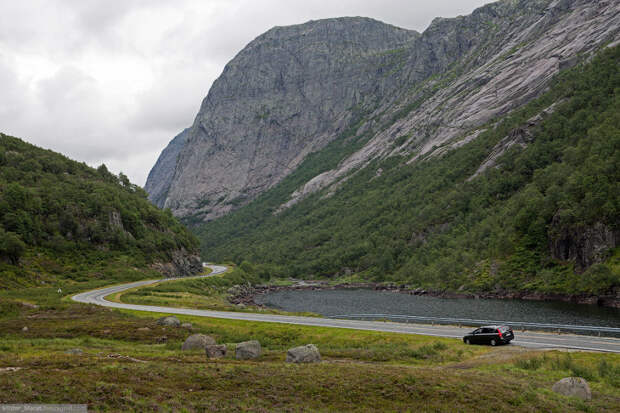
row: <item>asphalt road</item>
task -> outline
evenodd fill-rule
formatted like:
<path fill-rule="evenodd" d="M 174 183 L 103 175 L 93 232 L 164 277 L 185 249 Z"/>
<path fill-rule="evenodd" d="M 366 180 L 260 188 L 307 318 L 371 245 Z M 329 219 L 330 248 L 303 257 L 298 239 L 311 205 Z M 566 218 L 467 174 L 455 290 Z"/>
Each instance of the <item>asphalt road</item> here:
<path fill-rule="evenodd" d="M 78 294 L 72 297 L 73 301 L 116 308 L 152 312 L 218 318 L 251 321 L 281 323 L 301 325 L 378 331 L 455 338 L 459 339 L 474 328 L 463 328 L 441 325 L 409 324 L 374 321 L 332 319 L 316 317 L 288 316 L 258 313 L 213 311 L 119 303 L 104 300 L 106 296 L 133 288 L 173 279 L 143 281 L 108 287 Z M 539 349 L 548 348 L 557 348 L 620 353 L 620 339 L 616 338 L 537 332 L 525 332 L 515 331 L 515 338 L 510 344 L 526 347 Z M 223 266 L 208 265 L 213 271 L 204 278 L 225 272 L 227 268 Z"/>

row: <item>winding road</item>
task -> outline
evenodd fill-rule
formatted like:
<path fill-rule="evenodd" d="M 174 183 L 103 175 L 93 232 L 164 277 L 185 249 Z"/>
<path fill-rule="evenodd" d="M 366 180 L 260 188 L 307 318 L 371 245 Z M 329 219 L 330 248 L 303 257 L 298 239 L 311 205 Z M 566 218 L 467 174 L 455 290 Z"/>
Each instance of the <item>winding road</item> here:
<path fill-rule="evenodd" d="M 72 297 L 74 301 L 114 308 L 152 312 L 195 316 L 250 321 L 280 323 L 313 326 L 340 328 L 423 335 L 461 339 L 465 333 L 473 329 L 441 325 L 408 324 L 376 321 L 370 321 L 335 319 L 315 317 L 291 316 L 242 312 L 229 312 L 128 304 L 109 301 L 104 298 L 108 295 L 159 282 L 176 280 L 180 278 L 167 278 L 169 279 L 148 280 L 113 286 L 78 294 Z M 620 353 L 620 339 L 616 338 L 534 332 L 523 332 L 515 331 L 515 338 L 511 345 L 540 349 L 555 348 Z M 207 277 L 223 273 L 228 269 L 224 266 L 208 265 L 213 270 L 210 274 L 200 277 Z"/>

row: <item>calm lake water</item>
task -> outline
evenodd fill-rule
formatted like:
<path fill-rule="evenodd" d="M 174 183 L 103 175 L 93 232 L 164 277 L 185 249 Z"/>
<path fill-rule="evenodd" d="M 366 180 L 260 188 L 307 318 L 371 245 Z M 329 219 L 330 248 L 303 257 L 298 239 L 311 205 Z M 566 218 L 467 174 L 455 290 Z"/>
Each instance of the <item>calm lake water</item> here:
<path fill-rule="evenodd" d="M 502 321 L 620 327 L 620 309 L 558 302 L 548 302 L 489 299 L 454 299 L 425 296 L 415 296 L 404 294 L 361 289 L 359 290 L 328 290 L 320 291 L 303 290 L 281 291 L 257 296 L 255 301 L 266 306 L 294 312 L 312 312 L 327 316 L 350 314 L 390 314 L 420 316 L 476 319 Z"/>

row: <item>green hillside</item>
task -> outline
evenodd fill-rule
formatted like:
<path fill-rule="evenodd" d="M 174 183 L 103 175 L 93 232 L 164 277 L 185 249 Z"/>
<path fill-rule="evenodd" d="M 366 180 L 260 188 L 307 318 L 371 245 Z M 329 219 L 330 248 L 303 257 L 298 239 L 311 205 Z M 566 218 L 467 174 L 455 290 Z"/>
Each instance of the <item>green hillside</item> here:
<path fill-rule="evenodd" d="M 116 177 L 103 165 L 97 169 L 71 160 L 59 154 L 36 147 L 16 138 L 0 134 L 0 288 L 45 284 L 60 279 L 85 280 L 115 278 L 110 272 L 114 266 L 128 270 L 136 267 L 144 269 L 154 262 L 167 263 L 173 260 L 173 252 L 188 255 L 198 249 L 198 240 L 168 212 L 161 211 L 149 202 L 144 191 L 131 183 L 123 173 Z"/>
<path fill-rule="evenodd" d="M 247 206 L 223 218 L 195 228 L 203 243 L 203 256 L 211 260 L 247 260 L 266 265 L 272 275 L 303 277 L 332 277 L 353 272 L 362 278 L 380 281 L 395 281 L 428 288 L 467 291 L 533 291 L 565 294 L 606 292 L 620 284 L 620 257 L 617 248 L 611 248 L 599 239 L 618 239 L 620 225 L 620 47 L 606 49 L 590 62 L 560 73 L 546 93 L 526 106 L 488 124 L 488 129 L 472 142 L 457 149 L 407 165 L 405 158 L 391 157 L 359 171 L 330 198 L 319 192 L 280 214 L 273 213 L 301 183 L 336 164 L 347 153 L 346 134 L 322 151 L 311 156 L 293 173 L 277 186 Z M 525 148 L 516 144 L 498 159 L 496 168 L 491 168 L 474 179 L 468 180 L 502 139 L 527 126 L 527 121 L 555 103 L 557 110 L 532 127 L 532 138 Z"/>

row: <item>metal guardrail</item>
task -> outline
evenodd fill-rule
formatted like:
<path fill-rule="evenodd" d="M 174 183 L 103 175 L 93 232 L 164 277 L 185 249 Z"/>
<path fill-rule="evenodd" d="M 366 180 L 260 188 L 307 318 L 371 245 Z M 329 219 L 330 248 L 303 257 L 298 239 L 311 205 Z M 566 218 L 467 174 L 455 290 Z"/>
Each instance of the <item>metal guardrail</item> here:
<path fill-rule="evenodd" d="M 533 323 L 529 322 L 487 320 L 465 319 L 438 317 L 417 316 L 386 314 L 350 314 L 346 315 L 337 315 L 327 316 L 328 318 L 339 319 L 356 319 L 372 321 L 383 320 L 410 323 L 433 324 L 455 325 L 460 326 L 477 327 L 485 325 L 508 325 L 514 329 L 523 330 L 539 330 L 557 332 L 558 334 L 562 332 L 570 332 L 589 335 L 593 335 L 620 336 L 620 328 L 599 326 L 588 326 L 561 324 Z"/>

